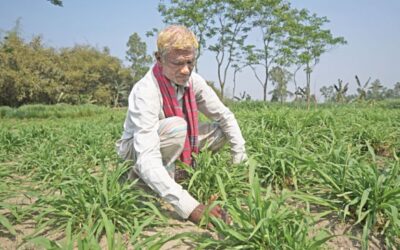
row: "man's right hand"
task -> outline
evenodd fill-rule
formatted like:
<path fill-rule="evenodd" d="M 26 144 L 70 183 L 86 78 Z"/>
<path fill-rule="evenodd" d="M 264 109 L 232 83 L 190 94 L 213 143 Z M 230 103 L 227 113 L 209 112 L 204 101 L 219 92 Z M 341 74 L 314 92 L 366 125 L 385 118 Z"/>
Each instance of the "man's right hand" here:
<path fill-rule="evenodd" d="M 193 211 L 189 216 L 189 220 L 196 224 L 200 224 L 201 219 L 208 208 L 205 204 L 199 204 Z M 230 223 L 231 221 L 230 217 L 227 212 L 223 209 L 222 209 L 220 205 L 216 205 L 209 211 L 209 215 L 223 220 L 226 223 Z M 210 225 L 209 223 L 208 228 L 212 227 L 211 223 Z"/>

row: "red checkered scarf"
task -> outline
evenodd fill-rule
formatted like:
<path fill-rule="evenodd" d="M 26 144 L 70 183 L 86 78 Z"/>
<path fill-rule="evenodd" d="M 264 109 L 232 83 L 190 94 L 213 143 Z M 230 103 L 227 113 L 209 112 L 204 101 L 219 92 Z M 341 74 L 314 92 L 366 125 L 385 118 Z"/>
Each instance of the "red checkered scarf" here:
<path fill-rule="evenodd" d="M 175 89 L 168 79 L 162 74 L 162 68 L 160 64 L 156 63 L 153 68 L 153 73 L 159 85 L 163 100 L 163 110 L 166 117 L 176 116 L 184 118 L 188 124 L 187 129 L 187 133 L 182 154 L 180 156 L 180 160 L 188 165 L 192 165 L 192 152 L 198 154 L 198 113 L 197 106 L 193 89 L 192 82 L 189 82 L 189 87 L 185 88 L 185 91 L 183 97 L 183 110 L 180 106 L 176 94 Z"/>

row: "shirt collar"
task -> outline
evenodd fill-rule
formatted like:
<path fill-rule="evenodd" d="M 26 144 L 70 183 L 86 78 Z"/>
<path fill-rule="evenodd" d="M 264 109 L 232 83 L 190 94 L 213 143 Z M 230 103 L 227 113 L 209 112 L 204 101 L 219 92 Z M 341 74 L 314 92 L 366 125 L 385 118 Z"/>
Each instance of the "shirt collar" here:
<path fill-rule="evenodd" d="M 177 84 L 172 82 L 174 86 L 179 88 L 180 87 L 184 87 L 185 88 L 189 87 L 189 80 L 183 84 Z"/>

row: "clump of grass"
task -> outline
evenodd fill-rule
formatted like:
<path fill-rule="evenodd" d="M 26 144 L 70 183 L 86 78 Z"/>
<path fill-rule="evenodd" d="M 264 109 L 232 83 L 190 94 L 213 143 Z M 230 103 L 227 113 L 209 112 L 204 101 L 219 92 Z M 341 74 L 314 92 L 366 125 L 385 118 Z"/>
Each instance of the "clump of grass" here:
<path fill-rule="evenodd" d="M 280 196 L 273 195 L 271 187 L 264 189 L 260 186 L 258 177 L 250 179 L 250 193 L 246 196 L 237 197 L 235 202 L 229 202 L 224 204 L 232 218 L 232 223 L 231 225 L 213 217 L 209 218 L 215 226 L 214 231 L 219 235 L 219 239 L 209 238 L 199 238 L 199 248 L 212 249 L 316 249 L 322 245 L 333 236 L 328 235 L 325 231 L 314 237 L 309 237 L 310 227 L 313 222 L 305 212 L 291 208 L 285 204 L 286 200 L 290 197 L 290 193 L 284 192 Z"/>
<path fill-rule="evenodd" d="M 37 222 L 37 230 L 32 236 L 34 237 L 40 234 L 49 227 L 57 231 L 65 231 L 67 226 L 70 225 L 74 234 L 80 234 L 84 232 L 91 232 L 97 240 L 104 233 L 109 234 L 107 227 L 112 227 L 113 232 L 134 233 L 142 229 L 142 222 L 147 221 L 147 225 L 161 225 L 165 222 L 165 218 L 154 204 L 156 203 L 156 198 L 145 193 L 141 189 L 135 188 L 135 182 L 131 183 L 121 183 L 120 178 L 127 168 L 121 166 L 112 171 L 103 168 L 101 174 L 94 174 L 84 169 L 77 175 L 71 175 L 68 180 L 65 180 L 58 185 L 59 192 L 51 195 L 47 194 L 39 197 L 39 198 L 32 207 L 32 212 L 36 214 L 35 219 Z"/>
<path fill-rule="evenodd" d="M 244 193 L 248 189 L 246 184 L 248 167 L 245 164 L 231 165 L 229 163 L 230 156 L 225 152 L 213 154 L 209 151 L 203 151 L 196 158 L 197 165 L 195 169 L 190 168 L 182 164 L 178 166 L 185 169 L 189 172 L 190 178 L 186 180 L 183 184 L 193 196 L 201 202 L 206 203 L 212 195 L 217 195 L 225 201 L 233 198 L 240 194 Z"/>
<path fill-rule="evenodd" d="M 332 152 L 340 163 L 324 163 L 318 160 L 309 158 L 307 163 L 316 175 L 316 177 L 312 179 L 313 185 L 308 191 L 316 195 L 321 195 L 333 206 L 337 207 L 337 210 L 344 220 L 350 218 L 354 225 L 363 225 L 363 230 L 361 242 L 364 249 L 368 247 L 368 238 L 370 234 L 375 232 L 384 237 L 387 246 L 394 247 L 398 242 L 398 237 L 400 230 L 400 218 L 399 214 L 400 194 L 400 180 L 399 176 L 400 166 L 398 160 L 382 170 L 376 165 L 374 151 L 372 147 L 368 145 L 369 151 L 373 160 L 372 162 L 368 161 L 365 155 L 357 158 L 353 154 L 354 149 L 348 148 L 346 154 L 340 151 Z"/>

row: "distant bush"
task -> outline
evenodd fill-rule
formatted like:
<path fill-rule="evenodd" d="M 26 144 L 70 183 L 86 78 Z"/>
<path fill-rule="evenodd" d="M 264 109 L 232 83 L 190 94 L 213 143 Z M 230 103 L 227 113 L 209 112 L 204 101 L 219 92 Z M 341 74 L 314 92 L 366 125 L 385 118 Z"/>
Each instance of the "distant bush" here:
<path fill-rule="evenodd" d="M 17 30 L 6 32 L 5 37 L 0 37 L 0 106 L 18 107 L 23 105 L 36 103 L 47 104 L 65 103 L 74 104 L 81 104 L 94 103 L 106 106 L 119 106 L 126 105 L 126 98 L 128 91 L 133 85 L 133 80 L 130 69 L 124 66 L 120 59 L 109 54 L 109 50 L 105 48 L 101 50 L 87 45 L 75 45 L 74 47 L 57 49 L 45 46 L 40 36 L 33 37 L 31 41 L 24 41 Z"/>

